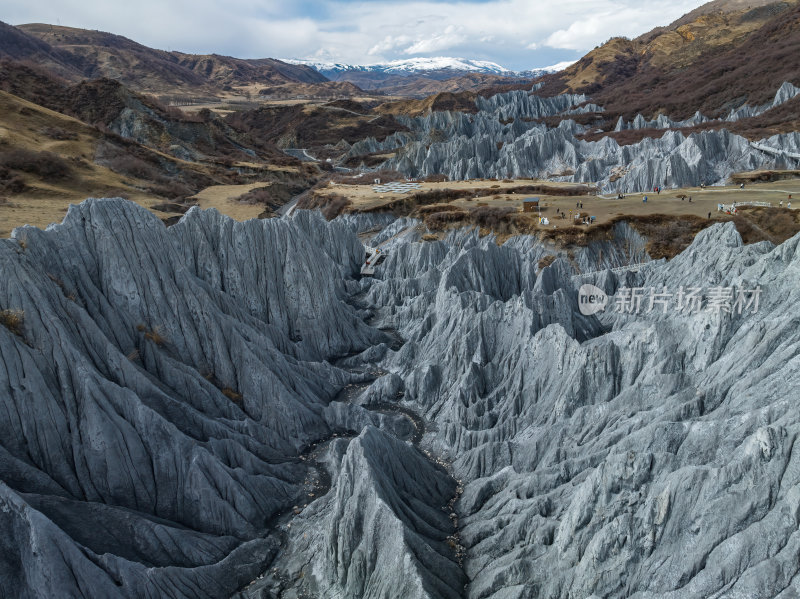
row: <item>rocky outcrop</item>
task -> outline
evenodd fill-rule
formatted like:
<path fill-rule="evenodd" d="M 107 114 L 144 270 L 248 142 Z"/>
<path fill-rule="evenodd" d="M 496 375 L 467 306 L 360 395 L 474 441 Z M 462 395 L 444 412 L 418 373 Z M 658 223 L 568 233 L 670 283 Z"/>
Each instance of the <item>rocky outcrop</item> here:
<path fill-rule="evenodd" d="M 622 117 L 619 118 L 615 127 L 614 131 L 618 132 L 625 130 L 648 129 L 670 129 L 691 127 L 711 120 L 697 111 L 693 116 L 688 119 L 681 121 L 675 121 L 665 115 L 660 115 L 655 119 L 648 121 L 641 114 L 637 114 L 635 118 L 629 122 L 624 121 Z"/>
<path fill-rule="evenodd" d="M 518 91 L 478 99 L 478 114 L 436 113 L 402 122 L 416 135 L 406 134 L 385 148 L 397 154 L 382 165 L 418 178 L 441 173 L 454 180 L 479 178 L 534 177 L 597 184 L 603 193 L 643 191 L 658 186 L 664 188 L 724 183 L 733 172 L 765 168 L 800 166 L 800 159 L 793 155 L 795 142 L 792 135 L 775 136 L 759 143 L 778 149 L 777 153 L 766 152 L 752 145 L 747 139 L 724 130 L 705 131 L 686 135 L 674 130 L 703 123 L 709 120 L 699 113 L 684 121 L 676 122 L 663 114 L 651 122 L 638 115 L 632 122 L 618 121 L 615 129 L 668 129 L 661 138 L 646 138 L 635 144 L 621 146 L 612 138 L 606 137 L 594 143 L 576 137 L 587 129 L 571 120 L 562 120 L 556 128 L 550 128 L 537 120 L 543 117 L 570 114 L 575 110 L 597 112 L 599 107 L 585 104 L 585 96 L 568 95 L 544 98 Z M 791 99 L 797 88 L 785 83 L 776 95 L 775 101 L 763 110 Z M 754 115 L 764 111 L 743 107 Z"/>
<path fill-rule="evenodd" d="M 787 81 L 786 80 L 779 88 L 772 102 L 759 106 L 752 106 L 745 104 L 737 109 L 732 109 L 725 120 L 730 121 L 737 121 L 743 118 L 748 118 L 761 115 L 769 110 L 787 102 L 800 94 L 800 88 Z"/>

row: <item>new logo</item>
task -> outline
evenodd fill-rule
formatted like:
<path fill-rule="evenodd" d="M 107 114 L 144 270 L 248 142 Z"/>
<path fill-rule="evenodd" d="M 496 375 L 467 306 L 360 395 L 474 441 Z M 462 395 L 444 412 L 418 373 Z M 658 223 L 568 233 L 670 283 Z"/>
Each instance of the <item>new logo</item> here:
<path fill-rule="evenodd" d="M 583 284 L 578 291 L 578 301 L 579 311 L 584 315 L 589 316 L 605 310 L 608 303 L 608 297 L 603 290 L 591 284 Z"/>

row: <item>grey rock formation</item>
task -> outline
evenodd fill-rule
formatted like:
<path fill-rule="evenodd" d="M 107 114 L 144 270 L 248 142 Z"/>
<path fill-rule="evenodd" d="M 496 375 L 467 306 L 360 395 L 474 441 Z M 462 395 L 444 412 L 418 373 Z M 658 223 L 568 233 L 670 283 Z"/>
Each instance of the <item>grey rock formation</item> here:
<path fill-rule="evenodd" d="M 800 94 L 800 88 L 789 82 L 784 82 L 778 90 L 772 102 L 759 106 L 752 106 L 745 104 L 737 109 L 732 109 L 725 120 L 734 122 L 743 118 L 758 116 L 769 110 L 787 102 Z"/>
<path fill-rule="evenodd" d="M 733 172 L 762 168 L 790 168 L 800 166 L 800 158 L 793 135 L 775 136 L 756 145 L 723 129 L 685 135 L 673 130 L 696 125 L 708 121 L 699 112 L 685 121 L 675 121 L 664 115 L 650 122 L 639 115 L 629 123 L 619 120 L 614 130 L 655 128 L 668 130 L 660 139 L 646 138 L 635 144 L 620 147 L 615 140 L 607 137 L 597 142 L 588 142 L 576 136 L 587 129 L 568 118 L 552 129 L 537 120 L 544 117 L 582 112 L 599 112 L 600 107 L 585 103 L 586 96 L 570 94 L 542 99 L 523 90 L 476 99 L 479 110 L 477 114 L 441 112 L 402 121 L 411 130 L 383 145 L 371 141 L 358 150 L 398 152 L 382 166 L 416 177 L 442 173 L 455 180 L 478 178 L 535 177 L 597 184 L 602 193 L 645 191 L 656 186 L 664 188 L 724 183 Z M 781 87 L 772 103 L 763 107 L 739 109 L 740 116 L 755 116 L 794 97 L 799 89 L 787 83 Z"/>
<path fill-rule="evenodd" d="M 648 129 L 665 129 L 691 127 L 711 120 L 697 111 L 693 116 L 688 119 L 681 121 L 675 121 L 665 115 L 659 115 L 656 119 L 648 121 L 639 113 L 631 122 L 626 122 L 620 116 L 614 130 L 618 132 L 625 130 Z"/>
<path fill-rule="evenodd" d="M 63 223 L 44 231 L 24 227 L 0 244 L 0 308 L 24 311 L 21 327 L 6 318 L 0 334 L 0 582 L 9 597 L 361 597 L 482 598 L 575 597 L 794 597 L 800 590 L 800 451 L 795 441 L 800 431 L 800 328 L 793 308 L 800 300 L 800 234 L 781 245 L 745 245 L 731 223 L 708 228 L 678 257 L 625 273 L 608 269 L 647 260 L 646 240 L 621 223 L 611 239 L 565 254 L 526 236 L 502 244 L 473 230 L 453 231 L 442 241 L 426 242 L 401 232 L 417 227 L 413 221 L 395 222 L 375 235 L 379 223 L 350 217 L 329 222 L 301 210 L 284 219 L 235 223 L 213 211 L 192 210 L 170 230 L 144 210 L 121 200 L 92 200 L 71 209 Z M 356 280 L 363 249 L 355 233 L 393 242 L 374 278 Z M 608 310 L 587 317 L 579 311 L 577 288 L 589 281 L 609 295 Z M 698 287 L 705 306 L 677 309 L 678 291 Z M 644 297 L 639 311 L 623 309 L 632 288 Z M 670 304 L 648 306 L 650 289 L 669 296 Z M 760 299 L 737 310 L 737 289 Z M 727 287 L 731 311 L 711 309 Z"/>

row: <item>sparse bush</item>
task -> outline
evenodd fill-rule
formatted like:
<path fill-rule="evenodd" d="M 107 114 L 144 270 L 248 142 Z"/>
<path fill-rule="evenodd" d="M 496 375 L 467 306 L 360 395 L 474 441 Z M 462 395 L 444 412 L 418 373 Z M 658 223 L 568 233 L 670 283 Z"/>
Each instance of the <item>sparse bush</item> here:
<path fill-rule="evenodd" d="M 351 204 L 350 200 L 344 196 L 336 194 L 310 194 L 298 200 L 297 208 L 302 209 L 319 209 L 323 215 L 327 220 L 331 220 L 343 212 L 347 206 Z"/>
<path fill-rule="evenodd" d="M 162 348 L 168 341 L 162 331 L 161 327 L 157 325 L 149 329 L 143 324 L 137 325 L 137 330 L 144 333 L 144 338 L 152 342 Z"/>
<path fill-rule="evenodd" d="M 327 220 L 331 220 L 343 212 L 346 207 L 351 204 L 350 200 L 348 198 L 341 196 L 335 196 L 327 205 L 323 207 L 321 211 L 323 215 Z"/>
<path fill-rule="evenodd" d="M 46 181 L 54 181 L 66 179 L 71 175 L 71 169 L 67 161 L 53 153 L 45 151 L 34 151 L 23 148 L 14 148 L 0 153 L 0 166 L 10 169 L 21 171 L 37 175 Z"/>
<path fill-rule="evenodd" d="M 422 180 L 425 182 L 432 183 L 443 182 L 447 182 L 449 179 L 447 175 L 441 174 L 432 174 L 427 176 Z"/>
<path fill-rule="evenodd" d="M 148 180 L 154 180 L 160 177 L 160 174 L 154 166 L 134 156 L 127 154 L 119 154 L 108 159 L 108 167 L 114 172 L 128 176 Z"/>
<path fill-rule="evenodd" d="M 478 226 L 494 230 L 499 230 L 508 226 L 509 222 L 509 216 L 515 213 L 516 209 L 509 207 L 495 207 L 481 206 L 472 211 L 471 218 Z"/>
<path fill-rule="evenodd" d="M 76 133 L 57 127 L 45 127 L 40 130 L 41 134 L 51 139 L 58 140 L 75 140 L 79 138 Z"/>
<path fill-rule="evenodd" d="M 168 181 L 165 183 L 149 186 L 149 190 L 154 194 L 174 200 L 182 200 L 189 196 L 193 195 L 193 191 L 189 187 L 178 181 Z"/>
<path fill-rule="evenodd" d="M 420 206 L 411 216 L 425 217 L 424 216 L 438 212 L 453 212 L 451 211 L 465 212 L 462 208 L 448 204 L 434 204 L 430 205 Z"/>
<path fill-rule="evenodd" d="M 548 255 L 539 260 L 538 267 L 540 270 L 550 265 L 555 261 L 556 257 L 555 255 Z"/>
<path fill-rule="evenodd" d="M 260 188 L 253 189 L 242 195 L 236 198 L 236 201 L 247 204 L 252 205 L 264 204 L 265 205 L 272 205 L 272 195 L 270 192 L 269 187 L 262 187 Z"/>
<path fill-rule="evenodd" d="M 23 335 L 24 312 L 22 310 L 14 309 L 5 309 L 0 311 L 0 324 L 16 335 L 22 337 Z"/>
<path fill-rule="evenodd" d="M 229 399 L 234 403 L 239 406 L 241 406 L 243 397 L 242 395 L 231 388 L 227 387 L 221 389 L 222 394 Z"/>
<path fill-rule="evenodd" d="M 21 176 L 13 173 L 4 167 L 0 167 L 0 192 L 12 194 L 19 193 L 26 189 L 26 185 Z"/>
<path fill-rule="evenodd" d="M 426 227 L 432 230 L 440 230 L 445 228 L 449 225 L 455 223 L 463 223 L 468 215 L 467 211 L 460 209 L 455 210 L 441 211 L 426 215 L 423 220 Z"/>

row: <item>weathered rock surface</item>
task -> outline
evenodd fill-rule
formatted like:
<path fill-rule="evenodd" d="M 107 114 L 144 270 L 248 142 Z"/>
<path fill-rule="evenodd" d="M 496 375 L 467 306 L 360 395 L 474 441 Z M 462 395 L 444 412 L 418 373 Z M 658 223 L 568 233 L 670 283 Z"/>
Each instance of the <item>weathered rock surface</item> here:
<path fill-rule="evenodd" d="M 666 131 L 660 139 L 646 138 L 636 144 L 621 146 L 608 136 L 596 142 L 588 142 L 575 136 L 587 130 L 568 118 L 552 129 L 537 120 L 543 117 L 602 111 L 602 107 L 586 104 L 586 96 L 568 94 L 544 99 L 518 90 L 477 99 L 478 114 L 441 112 L 402 121 L 412 131 L 382 143 L 367 140 L 357 148 L 351 148 L 351 154 L 397 150 L 396 155 L 382 165 L 415 177 L 443 174 L 454 180 L 478 178 L 535 177 L 569 181 L 596 183 L 603 192 L 628 192 L 648 190 L 657 185 L 664 188 L 723 183 L 733 172 L 764 168 L 795 168 L 800 166 L 800 156 L 794 134 L 773 136 L 756 144 L 722 129 L 685 135 L 675 130 Z M 664 115 L 650 122 L 639 115 L 631 122 L 618 121 L 615 130 L 652 128 L 665 130 L 693 126 L 709 120 L 698 112 L 688 120 L 677 122 Z M 744 116 L 756 116 L 793 98 L 800 90 L 787 82 L 778 91 L 772 103 L 761 107 L 744 106 L 727 118 L 730 122 Z"/>
<path fill-rule="evenodd" d="M 330 222 L 300 210 L 290 218 L 235 223 L 214 212 L 194 210 L 169 230 L 144 210 L 121 200 L 92 200 L 71 209 L 63 223 L 44 232 L 25 227 L 0 244 L 0 309 L 24 310 L 22 328 L 0 325 L 0 580 L 8 597 L 463 597 L 476 598 L 582 597 L 794 597 L 800 590 L 800 451 L 795 442 L 800 431 L 800 322 L 793 308 L 800 300 L 800 238 L 746 246 L 731 224 L 711 226 L 679 257 L 620 274 L 609 268 L 647 260 L 645 240 L 621 223 L 612 239 L 557 258 L 541 270 L 538 264 L 554 251 L 525 236 L 500 245 L 471 231 L 454 231 L 440 242 L 419 242 L 413 220 L 396 221 L 372 239 L 393 243 L 375 278 L 355 279 L 364 251 L 357 238 L 385 222 L 348 217 Z M 647 306 L 634 313 L 616 310 L 630 288 L 675 293 L 699 286 L 708 305 L 697 311 Z M 758 306 L 728 313 L 707 309 L 716 289 L 761 290 Z M 585 317 L 578 309 L 576 288 L 589 281 L 610 295 L 607 311 Z"/>

